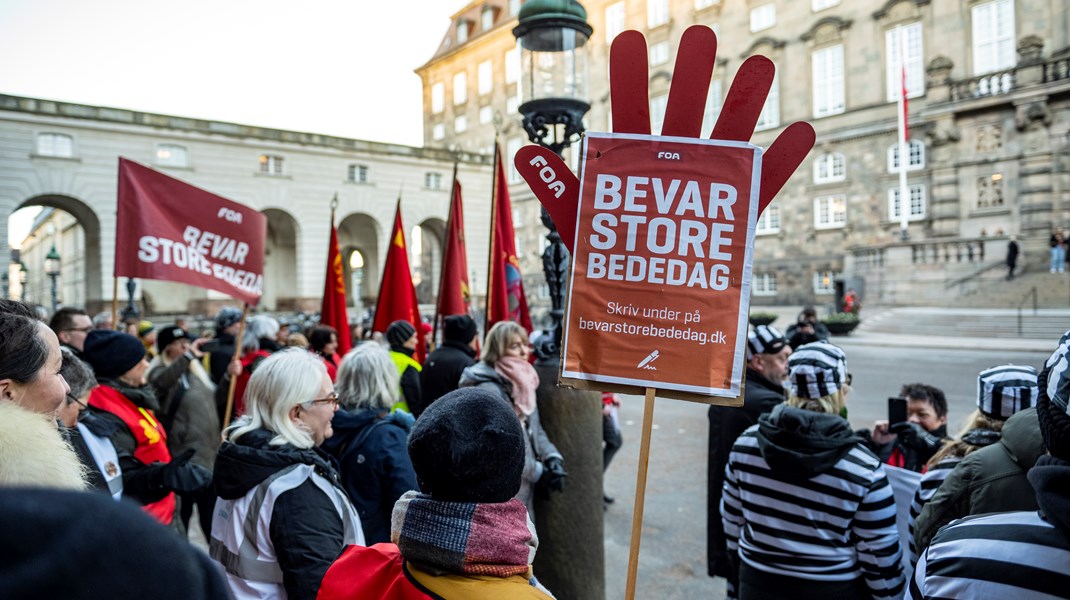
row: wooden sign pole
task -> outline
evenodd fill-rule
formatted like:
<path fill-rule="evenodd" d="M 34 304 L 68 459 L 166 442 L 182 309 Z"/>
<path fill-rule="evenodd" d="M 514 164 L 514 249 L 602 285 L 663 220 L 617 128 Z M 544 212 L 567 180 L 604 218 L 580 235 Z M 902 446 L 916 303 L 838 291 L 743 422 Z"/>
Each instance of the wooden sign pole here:
<path fill-rule="evenodd" d="M 234 396 L 236 388 L 237 377 L 230 377 L 226 406 L 222 428 L 223 432 L 229 426 L 233 409 Z M 243 306 L 243 310 L 238 333 L 235 343 L 235 351 L 231 361 L 238 360 L 241 358 L 242 348 L 242 340 L 244 333 L 246 318 L 250 306 L 246 302 Z"/>
<path fill-rule="evenodd" d="M 650 449 L 650 441 L 652 430 L 655 392 L 655 388 L 646 388 L 642 431 L 633 515 L 625 598 L 629 600 L 634 600 L 635 596 L 640 544 L 645 498 Z"/>

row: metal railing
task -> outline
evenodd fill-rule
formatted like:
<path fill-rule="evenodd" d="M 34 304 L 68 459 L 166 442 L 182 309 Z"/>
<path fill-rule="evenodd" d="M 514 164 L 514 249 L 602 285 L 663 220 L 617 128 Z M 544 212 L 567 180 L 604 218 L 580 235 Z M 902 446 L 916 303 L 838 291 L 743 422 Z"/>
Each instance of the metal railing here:
<path fill-rule="evenodd" d="M 1038 300 L 1037 287 L 1033 286 L 1023 297 L 1019 302 L 1017 306 L 1017 321 L 1018 335 L 1023 336 L 1023 317 L 1022 313 L 1023 307 L 1030 298 L 1031 296 L 1033 303 L 1033 315 L 1038 316 Z"/>

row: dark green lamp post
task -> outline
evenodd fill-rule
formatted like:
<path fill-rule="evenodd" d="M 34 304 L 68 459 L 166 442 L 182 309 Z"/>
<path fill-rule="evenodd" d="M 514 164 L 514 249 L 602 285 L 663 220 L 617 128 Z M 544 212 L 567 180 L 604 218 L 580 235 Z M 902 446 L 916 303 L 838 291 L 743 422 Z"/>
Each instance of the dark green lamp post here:
<path fill-rule="evenodd" d="M 51 309 L 53 314 L 57 311 L 58 305 L 57 279 L 61 271 L 61 257 L 53 244 L 45 258 L 45 271 L 51 281 Z"/>

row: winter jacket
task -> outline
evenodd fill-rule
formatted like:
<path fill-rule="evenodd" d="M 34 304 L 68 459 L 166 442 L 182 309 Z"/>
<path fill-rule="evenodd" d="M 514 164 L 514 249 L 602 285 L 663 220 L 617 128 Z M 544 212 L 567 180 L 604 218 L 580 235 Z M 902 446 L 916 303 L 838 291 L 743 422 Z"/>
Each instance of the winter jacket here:
<path fill-rule="evenodd" d="M 774 407 L 786 400 L 785 390 L 782 386 L 769 380 L 760 373 L 748 367 L 746 371 L 746 381 L 743 406 L 738 408 L 714 405 L 709 408 L 710 434 L 708 454 L 707 550 L 708 574 L 712 577 L 717 576 L 728 577 L 730 570 L 728 563 L 720 507 L 726 462 L 736 439 L 748 428 L 756 424 L 760 415 L 772 411 Z"/>
<path fill-rule="evenodd" d="M 419 403 L 415 405 L 410 401 L 409 406 L 413 415 L 419 417 L 427 406 L 445 394 L 455 390 L 459 387 L 459 382 L 464 369 L 476 363 L 476 352 L 469 346 L 453 340 L 447 340 L 432 352 L 426 360 L 420 373 L 420 382 L 421 398 Z"/>
<path fill-rule="evenodd" d="M 407 348 L 391 345 L 389 353 L 398 371 L 399 377 L 399 385 L 401 396 L 398 404 L 400 409 L 412 412 L 412 406 L 423 406 L 420 376 L 422 367 L 413 357 L 415 351 Z"/>
<path fill-rule="evenodd" d="M 873 598 L 900 598 L 904 583 L 893 493 L 882 464 L 851 430 L 847 421 L 839 417 L 780 405 L 741 435 L 734 445 L 726 468 L 722 512 L 729 559 L 746 563 L 750 568 L 796 580 L 801 587 L 808 581 L 843 582 L 846 589 L 852 588 L 863 578 Z"/>
<path fill-rule="evenodd" d="M 868 430 L 861 430 L 856 433 L 865 439 L 871 450 L 886 464 L 915 472 L 925 472 L 927 463 L 949 439 L 947 433 L 946 425 L 942 425 L 936 429 L 930 432 L 933 443 L 929 445 L 909 445 L 902 442 L 901 437 L 882 445 L 872 440 L 872 433 Z"/>
<path fill-rule="evenodd" d="M 411 416 L 395 413 L 383 415 L 376 411 L 368 410 L 354 411 L 338 410 L 332 420 L 333 436 L 324 442 L 322 449 L 338 459 L 342 483 L 360 517 L 367 545 L 390 541 L 391 515 L 395 503 L 406 491 L 419 489 L 413 467 L 407 451 L 407 438 L 410 427 Z"/>
<path fill-rule="evenodd" d="M 543 474 L 545 461 L 552 457 L 564 459 L 557 448 L 549 439 L 541 425 L 538 408 L 522 422 L 525 430 L 526 447 L 525 462 L 520 490 L 516 497 L 528 507 L 529 514 L 532 514 L 534 486 Z M 479 361 L 464 370 L 460 382 L 460 387 L 479 387 L 497 394 L 512 406 L 512 384 L 484 361 Z"/>
<path fill-rule="evenodd" d="M 967 517 L 941 530 L 920 558 L 907 597 L 916 600 L 942 598 L 1008 598 L 1034 600 L 1067 597 L 1070 584 L 1070 462 L 1044 455 L 1028 473 L 1040 511 L 1013 512 Z"/>
<path fill-rule="evenodd" d="M 210 343 L 205 345 L 202 349 L 209 354 L 208 366 L 212 381 L 218 385 L 220 384 L 226 374 L 228 365 L 234 357 L 236 340 L 234 336 L 224 333 L 219 333 Z"/>
<path fill-rule="evenodd" d="M 947 477 L 930 501 L 926 504 L 915 523 L 915 542 L 919 552 L 927 547 L 938 530 L 955 519 L 982 513 L 1037 510 L 1035 495 L 1026 477 L 1027 472 L 1045 452 L 1035 407 L 1016 413 L 1004 423 L 1000 442 L 976 451 L 961 461 Z"/>
<path fill-rule="evenodd" d="M 269 445 L 274 433 L 261 429 L 247 433 L 234 442 L 227 441 L 220 447 L 214 468 L 214 484 L 218 498 L 212 524 L 210 551 L 212 558 L 223 565 L 232 592 L 237 599 L 285 597 L 294 600 L 315 598 L 321 579 L 331 564 L 348 543 L 364 544 L 360 521 L 347 498 L 329 456 L 318 449 L 298 449 L 288 445 Z M 253 568 L 246 570 L 248 564 L 239 559 L 250 555 Z"/>
<path fill-rule="evenodd" d="M 156 358 L 146 376 L 160 404 L 158 415 L 167 428 L 169 449 L 174 456 L 192 447 L 195 453 L 191 461 L 208 469 L 213 467 L 216 453 L 218 449 L 221 432 L 215 400 L 215 387 L 194 374 L 194 357 L 188 353 L 177 358 L 167 366 L 162 356 Z"/>
<path fill-rule="evenodd" d="M 78 456 L 82 464 L 87 470 L 87 481 L 92 489 L 106 493 L 118 500 L 122 498 L 123 488 L 122 475 L 117 451 L 111 439 L 118 430 L 119 425 L 112 421 L 104 419 L 98 415 L 87 411 L 81 415 L 75 428 L 62 428 L 62 432 Z"/>
<path fill-rule="evenodd" d="M 43 487 L 83 491 L 87 489 L 80 459 L 56 428 L 54 415 L 45 415 L 33 412 L 10 401 L 0 401 L 0 489 L 7 487 Z M 22 540 L 4 537 L 9 549 L 18 548 Z M 10 556 L 0 550 L 0 565 Z"/>

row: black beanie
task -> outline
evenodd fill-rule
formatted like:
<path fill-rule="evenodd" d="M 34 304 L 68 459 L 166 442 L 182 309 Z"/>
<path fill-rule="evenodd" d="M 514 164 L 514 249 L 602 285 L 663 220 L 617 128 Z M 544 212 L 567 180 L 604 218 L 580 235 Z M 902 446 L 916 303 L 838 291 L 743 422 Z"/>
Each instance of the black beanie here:
<path fill-rule="evenodd" d="M 1045 447 L 1051 455 L 1064 460 L 1070 460 L 1070 353 L 1070 331 L 1062 337 L 1058 348 L 1045 363 L 1045 367 L 1038 378 L 1039 395 L 1037 406 L 1038 417 Z"/>
<path fill-rule="evenodd" d="M 84 345 L 82 357 L 92 367 L 97 378 L 105 378 L 114 379 L 126 373 L 140 362 L 146 356 L 146 348 L 138 338 L 125 333 L 108 330 L 91 330 L 87 336 Z"/>
<path fill-rule="evenodd" d="M 444 327 L 443 334 L 444 340 L 455 341 L 464 344 L 470 343 L 477 333 L 477 326 L 474 320 L 467 315 L 451 315 L 444 318 Z"/>
<path fill-rule="evenodd" d="M 500 397 L 486 390 L 467 387 L 451 392 L 432 403 L 416 421 L 409 436 L 408 450 L 421 491 L 439 500 L 459 502 L 500 503 L 515 497 L 520 488 L 525 459 L 525 447 L 521 425 L 512 408 Z"/>
<path fill-rule="evenodd" d="M 407 321 L 403 320 L 398 320 L 391 323 L 388 327 L 386 333 L 386 338 L 389 345 L 393 347 L 400 347 L 414 335 L 416 331 L 413 325 Z"/>
<path fill-rule="evenodd" d="M 176 325 L 169 325 L 161 328 L 158 334 L 156 342 L 157 349 L 161 352 L 165 349 L 172 343 L 177 340 L 184 339 L 190 339 L 189 333 Z"/>

